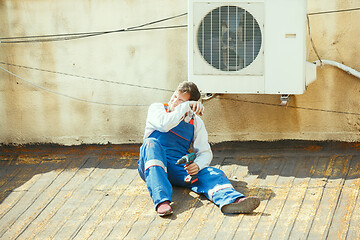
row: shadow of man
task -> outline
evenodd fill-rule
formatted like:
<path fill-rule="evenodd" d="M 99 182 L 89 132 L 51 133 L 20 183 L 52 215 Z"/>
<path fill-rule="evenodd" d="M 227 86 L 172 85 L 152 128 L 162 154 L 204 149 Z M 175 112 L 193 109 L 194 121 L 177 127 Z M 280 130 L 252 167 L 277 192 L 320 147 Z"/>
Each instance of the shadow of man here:
<path fill-rule="evenodd" d="M 261 201 L 268 201 L 275 197 L 276 195 L 273 191 L 272 189 L 266 188 L 256 187 L 250 188 L 248 187 L 248 183 L 234 179 L 229 179 L 234 188 L 238 191 L 242 193 L 246 196 L 254 196 L 258 197 Z M 263 216 L 268 216 L 272 215 L 267 213 L 255 211 L 252 213 L 247 215 L 257 215 L 261 214 Z"/>
<path fill-rule="evenodd" d="M 206 201 L 210 201 L 204 195 L 196 193 L 187 188 L 178 187 L 174 186 L 173 189 L 173 201 L 172 206 L 175 210 L 173 215 L 168 217 L 174 220 L 176 219 L 176 215 L 178 215 L 188 211 L 192 211 L 195 208 L 200 208 L 207 205 L 203 203 Z M 242 193 L 246 196 L 254 196 L 258 197 L 262 201 L 268 201 L 276 196 L 274 192 L 270 189 L 266 188 L 257 188 L 259 187 L 249 188 L 248 183 L 234 179 L 229 179 L 234 188 L 238 191 Z M 269 216 L 271 215 L 266 213 L 255 211 L 252 213 L 246 215 L 257 215 L 262 214 L 262 216 Z M 235 217 L 239 214 L 234 214 Z M 226 214 L 230 216 L 232 215 Z"/>

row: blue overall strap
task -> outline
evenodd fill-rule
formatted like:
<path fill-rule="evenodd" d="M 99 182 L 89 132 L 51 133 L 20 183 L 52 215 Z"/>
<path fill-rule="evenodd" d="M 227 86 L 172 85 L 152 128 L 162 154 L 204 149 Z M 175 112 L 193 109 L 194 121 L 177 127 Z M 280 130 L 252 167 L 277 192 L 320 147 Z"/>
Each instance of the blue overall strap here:
<path fill-rule="evenodd" d="M 148 137 L 154 138 L 158 140 L 165 150 L 168 160 L 176 160 L 187 154 L 193 140 L 194 136 L 194 125 L 190 123 L 186 123 L 185 121 L 181 121 L 178 125 L 167 132 L 161 132 L 156 130 Z M 165 109 L 167 109 L 167 104 L 164 104 Z"/>

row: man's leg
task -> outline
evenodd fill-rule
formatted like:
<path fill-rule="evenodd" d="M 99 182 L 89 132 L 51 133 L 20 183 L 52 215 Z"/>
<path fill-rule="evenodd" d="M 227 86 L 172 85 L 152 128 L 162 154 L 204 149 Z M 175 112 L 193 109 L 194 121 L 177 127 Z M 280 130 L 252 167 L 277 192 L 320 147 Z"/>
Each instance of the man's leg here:
<path fill-rule="evenodd" d="M 225 213 L 247 213 L 253 211 L 259 205 L 260 201 L 258 198 L 254 197 L 247 198 L 241 193 L 235 190 L 230 182 L 227 178 L 222 170 L 215 168 L 211 167 L 207 167 L 202 170 L 198 173 L 199 181 L 192 185 L 191 189 L 196 192 L 202 193 L 210 200 L 220 207 L 221 211 Z"/>
<path fill-rule="evenodd" d="M 159 143 L 157 139 L 153 138 L 146 138 L 144 142 L 140 149 L 140 158 L 138 162 L 138 170 L 141 177 L 146 183 L 148 189 L 156 210 L 159 204 L 167 201 L 171 202 L 172 191 L 172 187 L 168 179 L 167 174 L 167 162 L 166 157 L 164 151 L 162 147 Z"/>

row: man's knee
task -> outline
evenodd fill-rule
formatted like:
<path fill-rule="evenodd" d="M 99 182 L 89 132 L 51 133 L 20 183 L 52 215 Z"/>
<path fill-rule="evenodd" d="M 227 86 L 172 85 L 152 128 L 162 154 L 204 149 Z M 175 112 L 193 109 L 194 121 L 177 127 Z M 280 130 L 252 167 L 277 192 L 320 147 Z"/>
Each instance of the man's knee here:
<path fill-rule="evenodd" d="M 217 168 L 211 167 L 207 167 L 203 169 L 198 173 L 199 180 L 205 181 L 212 184 L 212 183 L 216 184 L 228 181 L 225 173 L 221 170 Z"/>
<path fill-rule="evenodd" d="M 146 139 L 145 139 L 141 148 L 140 155 L 140 161 L 146 162 L 150 160 L 157 160 L 161 161 L 165 163 L 166 161 L 165 152 L 162 146 L 158 140 L 154 138 L 148 138 Z"/>
<path fill-rule="evenodd" d="M 146 138 L 145 140 L 144 138 L 143 147 L 146 148 L 156 148 L 161 147 L 160 142 L 155 138 Z"/>
<path fill-rule="evenodd" d="M 225 176 L 225 173 L 220 169 L 212 167 L 207 167 L 202 170 L 204 175 L 216 176 L 220 175 L 221 176 Z"/>

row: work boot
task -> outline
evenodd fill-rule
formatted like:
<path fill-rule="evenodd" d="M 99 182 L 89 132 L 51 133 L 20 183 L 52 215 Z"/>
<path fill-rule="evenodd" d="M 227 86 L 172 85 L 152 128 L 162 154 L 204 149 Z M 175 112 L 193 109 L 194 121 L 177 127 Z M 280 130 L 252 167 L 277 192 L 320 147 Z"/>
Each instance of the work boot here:
<path fill-rule="evenodd" d="M 221 209 L 223 213 L 231 214 L 232 213 L 250 213 L 258 207 L 260 203 L 260 199 L 256 197 L 250 196 L 252 197 L 245 197 L 236 199 L 234 202 L 224 206 Z"/>
<path fill-rule="evenodd" d="M 165 201 L 163 202 L 159 204 L 158 204 L 157 208 L 157 212 L 161 217 L 170 215 L 174 212 L 173 211 L 170 205 L 170 201 Z"/>

